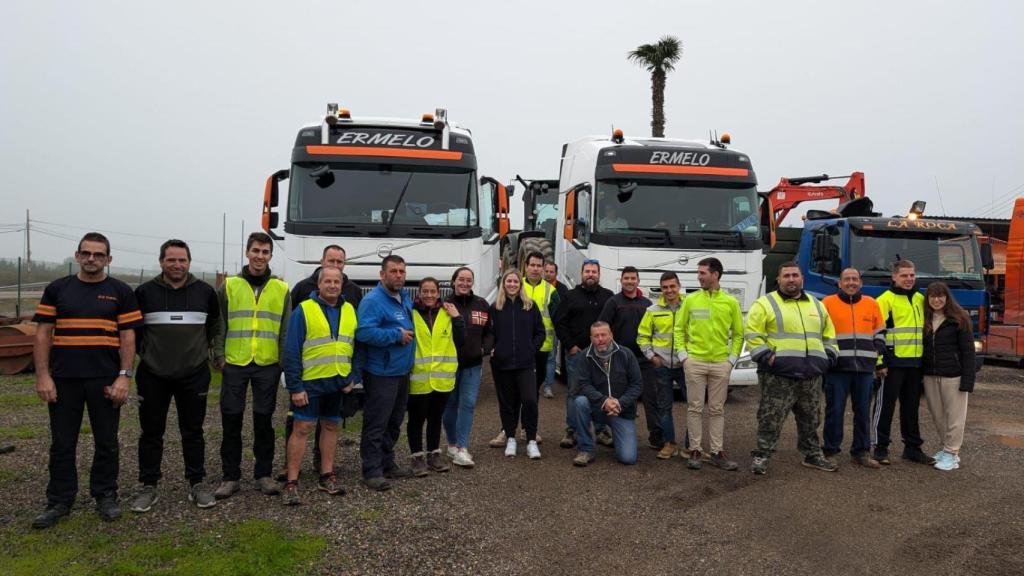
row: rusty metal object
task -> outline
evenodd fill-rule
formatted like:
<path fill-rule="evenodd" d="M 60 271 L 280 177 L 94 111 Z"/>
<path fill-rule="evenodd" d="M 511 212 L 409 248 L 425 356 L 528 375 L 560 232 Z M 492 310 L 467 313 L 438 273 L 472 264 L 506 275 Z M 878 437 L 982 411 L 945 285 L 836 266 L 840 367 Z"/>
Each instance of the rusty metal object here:
<path fill-rule="evenodd" d="M 36 330 L 36 324 L 31 322 L 2 324 L 9 319 L 0 319 L 0 375 L 13 375 L 24 371 L 32 367 L 33 355 L 33 348 Z"/>

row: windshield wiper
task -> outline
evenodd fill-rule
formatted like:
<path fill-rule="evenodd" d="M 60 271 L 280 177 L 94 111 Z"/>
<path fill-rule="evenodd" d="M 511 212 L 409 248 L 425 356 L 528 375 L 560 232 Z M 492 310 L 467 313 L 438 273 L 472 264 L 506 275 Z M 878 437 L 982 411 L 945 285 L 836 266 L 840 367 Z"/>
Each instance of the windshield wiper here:
<path fill-rule="evenodd" d="M 384 230 L 385 236 L 390 230 L 397 214 L 397 210 L 401 203 L 415 173 L 411 172 L 406 182 L 403 186 L 401 191 L 391 212 L 389 220 Z"/>
<path fill-rule="evenodd" d="M 724 236 L 728 236 L 737 238 L 740 248 L 745 247 L 745 240 L 742 231 L 738 230 L 724 230 L 704 229 L 702 230 L 694 230 L 680 231 L 684 233 L 692 233 L 713 235 Z"/>
<path fill-rule="evenodd" d="M 630 228 L 618 229 L 620 230 L 630 232 L 650 232 L 664 235 L 665 240 L 669 246 L 674 246 L 671 236 L 670 232 L 666 229 L 662 228 L 642 228 L 628 227 Z"/>

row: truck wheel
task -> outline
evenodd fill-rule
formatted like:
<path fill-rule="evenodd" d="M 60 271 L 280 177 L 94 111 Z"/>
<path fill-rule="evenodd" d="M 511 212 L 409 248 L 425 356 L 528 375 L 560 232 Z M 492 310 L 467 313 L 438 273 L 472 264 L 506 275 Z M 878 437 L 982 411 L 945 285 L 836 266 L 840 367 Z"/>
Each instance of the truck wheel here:
<path fill-rule="evenodd" d="M 552 244 L 547 238 L 541 237 L 530 237 L 522 240 L 520 244 L 516 261 L 516 266 L 520 263 L 524 263 L 526 256 L 531 252 L 536 251 L 544 255 L 545 260 L 554 260 L 554 252 Z"/>

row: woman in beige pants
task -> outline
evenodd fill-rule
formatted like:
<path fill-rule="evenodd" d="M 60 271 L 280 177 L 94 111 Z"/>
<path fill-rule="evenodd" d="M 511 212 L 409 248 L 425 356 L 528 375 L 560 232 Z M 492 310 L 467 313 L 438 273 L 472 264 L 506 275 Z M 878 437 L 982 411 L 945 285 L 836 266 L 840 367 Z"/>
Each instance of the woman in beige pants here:
<path fill-rule="evenodd" d="M 924 389 L 928 406 L 943 446 L 942 450 L 934 455 L 936 469 L 946 471 L 957 469 L 960 463 L 959 454 L 964 434 L 969 393 L 973 391 L 975 379 L 975 355 L 972 322 L 967 314 L 954 299 L 947 285 L 941 282 L 933 282 L 927 289 L 926 296 L 923 361 Z"/>

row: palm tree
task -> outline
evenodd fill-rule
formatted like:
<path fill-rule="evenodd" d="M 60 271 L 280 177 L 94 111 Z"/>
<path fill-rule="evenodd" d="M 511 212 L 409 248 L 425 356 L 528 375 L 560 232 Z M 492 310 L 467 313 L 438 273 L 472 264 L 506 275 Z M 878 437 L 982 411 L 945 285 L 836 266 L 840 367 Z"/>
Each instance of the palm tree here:
<path fill-rule="evenodd" d="M 668 35 L 661 38 L 656 44 L 644 44 L 629 52 L 627 56 L 628 60 L 641 66 L 650 72 L 652 89 L 652 137 L 664 137 L 665 116 L 664 111 L 664 95 L 667 73 L 674 70 L 674 65 L 680 58 L 682 54 L 682 44 L 676 37 Z"/>

